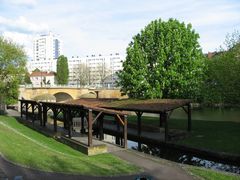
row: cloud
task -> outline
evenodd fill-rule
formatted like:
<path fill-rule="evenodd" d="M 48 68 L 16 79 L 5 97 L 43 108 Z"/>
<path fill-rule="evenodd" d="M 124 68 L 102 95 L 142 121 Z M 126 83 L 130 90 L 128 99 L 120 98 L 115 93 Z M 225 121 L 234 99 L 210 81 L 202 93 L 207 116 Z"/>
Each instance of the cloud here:
<path fill-rule="evenodd" d="M 6 31 L 2 33 L 3 37 L 7 39 L 9 39 L 18 44 L 24 47 L 24 49 L 27 55 L 31 57 L 33 53 L 32 46 L 33 36 L 31 35 L 26 34 L 17 32 L 15 32 Z"/>
<path fill-rule="evenodd" d="M 10 4 L 20 6 L 18 5 L 31 7 L 37 5 L 37 1 L 35 0 L 5 0 L 5 2 L 10 3 Z"/>
<path fill-rule="evenodd" d="M 3 29 L 7 31 L 12 31 L 26 33 L 38 33 L 43 32 L 48 30 L 48 25 L 44 23 L 39 23 L 39 24 L 28 21 L 25 17 L 21 16 L 16 19 L 5 18 L 5 17 L 0 16 L 0 23 L 1 29 Z"/>
<path fill-rule="evenodd" d="M 219 43 L 223 42 L 226 34 L 240 28 L 240 5 L 239 1 L 217 0 L 210 1 L 206 0 L 199 1 L 191 0 L 174 1 L 152 0 L 147 1 L 143 0 L 94 0 L 90 1 L 62 0 L 50 0 L 52 1 L 43 0 L 39 1 L 35 0 L 4 0 L 11 3 L 14 7 L 6 6 L 5 13 L 1 13 L 0 18 L 0 31 L 17 32 L 19 37 L 23 34 L 28 35 L 32 35 L 36 33 L 45 33 L 49 31 L 59 34 L 63 45 L 63 53 L 68 56 L 89 54 L 94 53 L 110 53 L 113 51 L 124 52 L 128 44 L 131 40 L 133 36 L 140 32 L 150 21 L 160 18 L 164 20 L 171 18 L 175 18 L 188 23 L 192 23 L 193 27 L 200 35 L 200 42 L 205 52 L 214 50 L 219 47 Z M 21 6 L 34 6 L 34 8 L 18 8 L 18 4 Z M 30 44 L 32 43 L 29 38 Z M 28 45 L 25 47 L 31 47 Z"/>

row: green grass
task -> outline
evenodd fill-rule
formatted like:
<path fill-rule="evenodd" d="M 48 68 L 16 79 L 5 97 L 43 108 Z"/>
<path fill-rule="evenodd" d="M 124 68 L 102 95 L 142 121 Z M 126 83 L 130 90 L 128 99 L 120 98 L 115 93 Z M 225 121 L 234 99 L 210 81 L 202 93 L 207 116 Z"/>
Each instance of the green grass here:
<path fill-rule="evenodd" d="M 202 168 L 191 166 L 192 167 L 188 167 L 187 170 L 194 174 L 194 175 L 202 178 L 206 180 L 240 180 L 240 176 L 238 175 L 234 175 L 229 173 L 225 173 L 216 171 L 203 168 Z"/>
<path fill-rule="evenodd" d="M 24 165 L 28 167 L 36 168 L 42 170 L 53 172 L 61 172 L 77 174 L 90 175 L 118 175 L 135 173 L 140 171 L 139 168 L 124 161 L 114 156 L 109 154 L 96 155 L 90 157 L 79 152 L 67 146 L 56 141 L 28 128 L 23 125 L 19 123 L 13 118 L 4 116 L 0 116 L 0 151 L 7 159 L 16 163 Z"/>
<path fill-rule="evenodd" d="M 192 130 L 190 136 L 182 140 L 175 142 L 184 145 L 186 145 L 197 148 L 201 148 L 208 149 L 214 151 L 230 153 L 240 155 L 240 139 L 239 141 L 240 133 L 240 122 L 215 121 L 197 120 L 192 120 Z M 169 128 L 187 130 L 187 119 L 169 119 Z M 146 124 L 155 126 L 159 126 L 159 118 L 154 117 L 150 117 L 142 116 L 142 124 Z M 127 118 L 129 122 L 136 123 L 136 116 L 131 116 Z"/>

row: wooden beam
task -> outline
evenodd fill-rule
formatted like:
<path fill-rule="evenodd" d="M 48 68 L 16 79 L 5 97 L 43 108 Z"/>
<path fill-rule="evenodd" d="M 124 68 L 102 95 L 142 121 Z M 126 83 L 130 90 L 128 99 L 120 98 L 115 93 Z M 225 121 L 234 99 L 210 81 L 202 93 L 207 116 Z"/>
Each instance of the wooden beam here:
<path fill-rule="evenodd" d="M 92 122 L 93 118 L 92 109 L 89 109 L 88 114 L 88 146 L 91 147 L 92 145 Z"/>
<path fill-rule="evenodd" d="M 103 112 L 102 111 L 98 113 L 98 114 L 93 121 L 92 123 L 93 125 L 95 121 L 101 116 Z"/>
<path fill-rule="evenodd" d="M 118 114 L 116 114 L 117 119 L 123 126 L 124 124 L 124 122 Z"/>
<path fill-rule="evenodd" d="M 188 114 L 188 110 L 184 107 L 186 106 L 182 106 L 182 109 L 186 112 L 184 113 Z"/>

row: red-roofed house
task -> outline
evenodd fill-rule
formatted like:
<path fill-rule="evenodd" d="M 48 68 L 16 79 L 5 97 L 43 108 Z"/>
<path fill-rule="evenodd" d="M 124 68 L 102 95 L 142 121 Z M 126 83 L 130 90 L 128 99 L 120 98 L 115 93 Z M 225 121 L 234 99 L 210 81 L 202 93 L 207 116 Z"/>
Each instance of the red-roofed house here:
<path fill-rule="evenodd" d="M 53 72 L 42 72 L 34 71 L 36 72 L 32 72 L 30 75 L 30 78 L 33 86 L 43 86 L 54 85 L 55 83 L 55 73 Z"/>

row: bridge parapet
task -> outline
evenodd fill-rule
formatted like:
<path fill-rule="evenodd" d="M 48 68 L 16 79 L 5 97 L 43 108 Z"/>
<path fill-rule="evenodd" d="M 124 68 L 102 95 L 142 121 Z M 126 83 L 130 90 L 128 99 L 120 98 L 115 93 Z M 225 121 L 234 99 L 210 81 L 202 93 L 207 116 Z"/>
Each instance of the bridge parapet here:
<path fill-rule="evenodd" d="M 45 94 L 49 94 L 54 96 L 56 97 L 56 101 L 62 101 L 70 99 L 77 99 L 81 98 L 82 95 L 85 95 L 91 93 L 95 95 L 95 97 L 97 97 L 97 93 L 99 98 L 127 98 L 127 96 L 122 96 L 120 90 L 121 89 L 105 89 L 101 88 L 97 89 L 89 88 L 79 88 L 70 86 L 70 87 L 65 86 L 63 87 L 52 86 L 50 87 L 20 87 L 19 90 L 20 92 L 19 99 L 25 98 L 23 99 L 29 99 L 29 100 L 33 99 L 37 96 Z"/>

